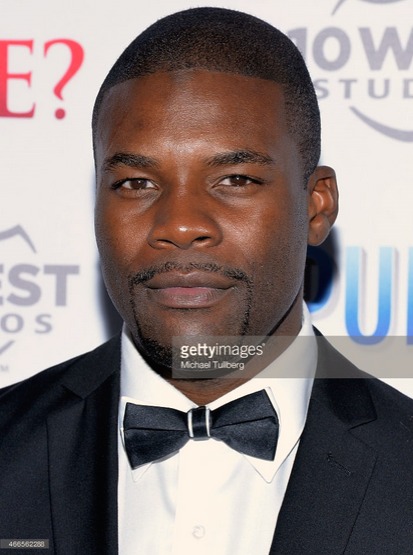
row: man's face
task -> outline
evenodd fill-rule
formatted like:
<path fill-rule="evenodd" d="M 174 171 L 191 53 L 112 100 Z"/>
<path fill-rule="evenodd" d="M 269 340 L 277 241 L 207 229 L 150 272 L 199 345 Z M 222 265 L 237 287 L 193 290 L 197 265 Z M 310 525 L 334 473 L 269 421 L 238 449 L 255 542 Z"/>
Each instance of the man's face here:
<path fill-rule="evenodd" d="M 200 70 L 172 73 L 157 73 L 117 85 L 106 93 L 98 122 L 96 146 L 97 182 L 96 230 L 104 277 L 110 296 L 134 337 L 135 343 L 157 362 L 162 351 L 169 348 L 174 336 L 194 336 L 296 334 L 301 326 L 301 299 L 308 230 L 308 193 L 304 188 L 302 163 L 294 140 L 288 132 L 282 88 L 274 82 L 240 75 Z"/>

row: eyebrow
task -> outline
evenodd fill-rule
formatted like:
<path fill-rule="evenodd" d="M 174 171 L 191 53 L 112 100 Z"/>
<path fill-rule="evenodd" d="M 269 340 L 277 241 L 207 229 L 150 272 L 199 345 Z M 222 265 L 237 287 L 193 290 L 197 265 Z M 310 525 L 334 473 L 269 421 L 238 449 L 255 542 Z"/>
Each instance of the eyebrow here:
<path fill-rule="evenodd" d="M 275 160 L 266 154 L 247 149 L 239 150 L 220 153 L 217 154 L 207 160 L 207 164 L 212 167 L 221 166 L 241 164 L 247 163 L 263 165 L 275 165 Z"/>
<path fill-rule="evenodd" d="M 211 157 L 206 159 L 206 164 L 211 167 L 216 167 L 241 164 L 275 165 L 275 160 L 268 155 L 248 149 L 231 151 L 218 153 Z M 103 165 L 103 171 L 108 172 L 120 166 L 124 166 L 139 169 L 155 169 L 160 167 L 159 162 L 155 159 L 144 155 L 119 152 L 105 159 Z"/>
<path fill-rule="evenodd" d="M 105 159 L 103 165 L 103 171 L 108 172 L 120 166 L 126 166 L 131 168 L 142 169 L 151 169 L 159 167 L 159 163 L 154 159 L 150 157 L 144 155 L 128 153 L 117 153 Z"/>

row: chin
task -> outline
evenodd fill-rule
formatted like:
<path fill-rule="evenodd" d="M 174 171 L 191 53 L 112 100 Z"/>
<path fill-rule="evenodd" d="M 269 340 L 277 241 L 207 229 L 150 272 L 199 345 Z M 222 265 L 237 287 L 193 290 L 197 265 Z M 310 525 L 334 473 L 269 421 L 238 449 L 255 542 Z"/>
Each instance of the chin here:
<path fill-rule="evenodd" d="M 164 377 L 171 377 L 172 373 L 172 368 L 174 356 L 173 347 L 170 345 L 164 345 L 153 339 L 144 338 L 140 336 L 139 340 L 136 344 L 139 351 L 145 360 L 151 367 L 151 368 Z"/>

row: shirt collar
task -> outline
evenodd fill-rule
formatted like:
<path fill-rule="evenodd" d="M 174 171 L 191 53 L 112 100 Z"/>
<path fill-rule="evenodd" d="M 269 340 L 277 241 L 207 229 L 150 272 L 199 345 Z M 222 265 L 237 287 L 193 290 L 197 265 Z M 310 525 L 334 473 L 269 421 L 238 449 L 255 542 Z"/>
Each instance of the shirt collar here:
<path fill-rule="evenodd" d="M 279 468 L 297 444 L 304 428 L 313 381 L 317 363 L 317 346 L 308 309 L 304 304 L 303 315 L 303 324 L 299 334 L 285 351 L 257 376 L 209 404 L 211 410 L 238 398 L 253 392 L 265 389 L 278 415 L 280 426 L 276 455 L 274 461 L 267 461 L 244 455 L 265 481 L 271 482 Z M 146 405 L 171 407 L 186 412 L 197 405 L 152 370 L 137 350 L 125 325 L 122 333 L 121 366 L 121 396 L 119 408 L 119 424 L 121 429 L 125 406 L 128 401 Z M 135 481 L 151 465 L 149 464 L 133 471 Z M 290 369 L 294 369 L 294 377 L 274 377 L 288 375 Z"/>

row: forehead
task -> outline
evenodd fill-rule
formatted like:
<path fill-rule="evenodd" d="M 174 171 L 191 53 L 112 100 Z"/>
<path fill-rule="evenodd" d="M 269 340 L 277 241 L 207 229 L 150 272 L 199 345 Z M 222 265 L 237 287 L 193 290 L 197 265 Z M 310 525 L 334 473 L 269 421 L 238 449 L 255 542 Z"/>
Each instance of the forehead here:
<path fill-rule="evenodd" d="M 184 70 L 175 72 L 158 72 L 118 84 L 109 89 L 103 99 L 97 124 L 96 137 L 97 152 L 119 143 L 125 144 L 138 136 L 147 140 L 154 139 L 160 134 L 164 137 L 170 136 L 173 141 L 183 139 L 218 141 L 221 136 L 226 140 L 241 141 L 255 140 L 272 143 L 288 134 L 283 87 L 272 81 L 236 74 L 203 70 Z"/>

